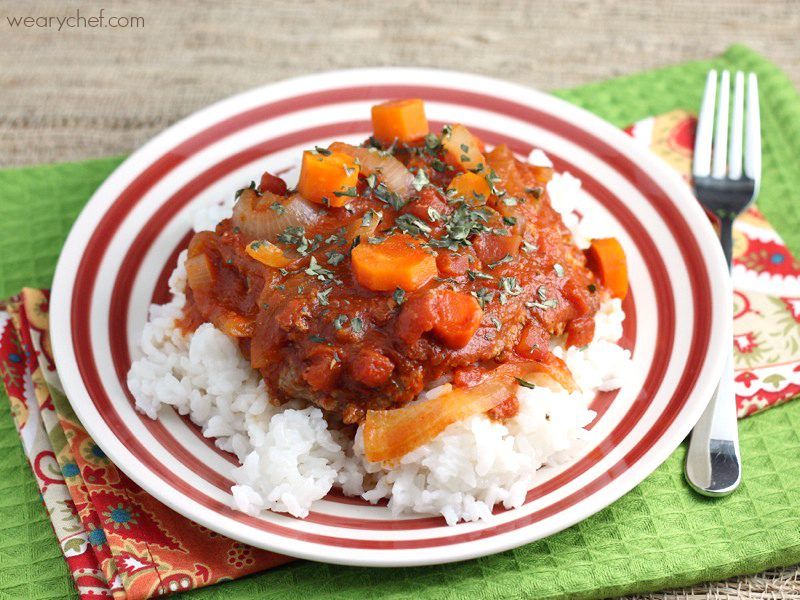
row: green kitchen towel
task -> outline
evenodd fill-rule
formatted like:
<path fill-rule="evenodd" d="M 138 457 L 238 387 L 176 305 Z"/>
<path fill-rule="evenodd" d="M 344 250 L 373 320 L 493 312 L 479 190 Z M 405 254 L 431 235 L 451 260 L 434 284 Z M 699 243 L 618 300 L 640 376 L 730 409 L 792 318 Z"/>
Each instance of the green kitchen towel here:
<path fill-rule="evenodd" d="M 608 508 L 564 532 L 515 550 L 467 562 L 433 567 L 377 570 L 328 565 L 301 561 L 251 577 L 191 592 L 191 598 L 295 598 L 313 599 L 388 598 L 543 598 L 564 597 L 597 598 L 693 584 L 800 562 L 800 402 L 791 402 L 740 422 L 745 479 L 739 492 L 727 498 L 712 500 L 695 496 L 682 480 L 683 447 L 678 450 L 644 482 Z M 677 108 L 697 110 L 706 70 L 713 66 L 757 72 L 761 89 L 764 150 L 764 173 L 759 206 L 796 254 L 800 249 L 800 99 L 789 81 L 776 67 L 746 48 L 736 46 L 714 61 L 695 62 L 556 93 L 620 126 Z M 23 286 L 49 287 L 62 241 L 85 201 L 122 159 L 103 160 L 0 171 L 0 298 L 16 292 Z M 71 580 L 10 418 L 8 400 L 0 398 L 0 531 L 0 598 L 74 598 Z"/>

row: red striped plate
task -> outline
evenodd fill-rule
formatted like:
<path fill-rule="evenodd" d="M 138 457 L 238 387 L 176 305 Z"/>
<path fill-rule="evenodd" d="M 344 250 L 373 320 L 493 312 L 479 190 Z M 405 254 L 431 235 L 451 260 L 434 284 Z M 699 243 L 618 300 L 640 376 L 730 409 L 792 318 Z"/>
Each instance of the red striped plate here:
<path fill-rule="evenodd" d="M 441 563 L 491 554 L 553 534 L 607 506 L 651 473 L 679 444 L 699 416 L 721 371 L 723 354 L 709 349 L 724 347 L 731 334 L 730 288 L 718 241 L 687 187 L 672 171 L 607 122 L 549 95 L 497 80 L 460 73 L 414 69 L 371 69 L 329 73 L 285 81 L 241 94 L 200 111 L 162 133 L 124 162 L 94 195 L 72 229 L 57 267 L 51 305 L 53 346 L 64 387 L 78 416 L 107 455 L 143 488 L 184 516 L 242 542 L 295 556 L 336 563 L 391 566 Z M 603 218 L 627 250 L 632 287 L 626 302 L 625 345 L 633 351 L 632 375 L 623 390 L 596 399 L 595 442 L 574 462 L 544 474 L 520 509 L 497 511 L 492 521 L 448 526 L 438 517 L 392 518 L 387 509 L 333 494 L 316 503 L 306 521 L 271 512 L 257 519 L 232 510 L 229 490 L 232 459 L 203 441 L 186 421 L 168 411 L 154 422 L 136 412 L 124 381 L 151 300 L 165 301 L 165 280 L 179 250 L 186 245 L 193 209 L 244 186 L 264 170 L 277 171 L 292 164 L 302 149 L 334 139 L 357 140 L 369 135 L 369 107 L 377 101 L 398 97 L 422 97 L 432 122 L 462 122 L 490 144 L 506 143 L 524 156 L 535 146 L 547 151 L 558 170 L 567 170 L 582 179 L 588 205 L 587 218 Z"/>

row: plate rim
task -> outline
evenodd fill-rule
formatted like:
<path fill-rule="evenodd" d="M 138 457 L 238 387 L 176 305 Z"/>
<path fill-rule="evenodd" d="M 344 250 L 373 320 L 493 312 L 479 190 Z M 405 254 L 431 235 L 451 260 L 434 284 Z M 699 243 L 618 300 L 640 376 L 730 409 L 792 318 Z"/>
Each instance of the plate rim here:
<path fill-rule="evenodd" d="M 723 315 L 712 323 L 711 339 L 723 339 L 732 333 L 732 307 L 714 305 L 717 299 L 731 296 L 730 278 L 717 276 L 727 272 L 721 248 L 713 237 L 713 229 L 680 176 L 619 129 L 596 115 L 557 97 L 522 85 L 486 76 L 450 70 L 406 67 L 379 67 L 328 71 L 286 79 L 254 88 L 220 100 L 185 117 L 152 138 L 120 164 L 94 193 L 74 223 L 57 263 L 52 293 L 53 323 L 57 324 L 51 331 L 55 362 L 72 366 L 69 316 L 75 272 L 70 263 L 80 260 L 86 241 L 80 237 L 81 229 L 119 180 L 131 173 L 141 172 L 141 163 L 164 154 L 164 148 L 186 139 L 196 125 L 215 123 L 229 115 L 223 112 L 255 98 L 268 99 L 270 95 L 311 83 L 327 90 L 368 81 L 374 76 L 388 77 L 396 83 L 412 83 L 421 76 L 464 79 L 502 87 L 515 93 L 509 98 L 554 113 L 578 128 L 599 135 L 621 152 L 626 149 L 628 158 L 647 172 L 657 174 L 666 184 L 658 184 L 675 204 L 675 197 L 682 198 L 681 212 L 694 233 L 709 272 L 709 284 L 712 289 L 712 309 L 722 309 Z M 591 516 L 629 491 L 655 470 L 678 446 L 700 416 L 707 403 L 689 399 L 675 422 L 659 434 L 657 441 L 636 464 L 621 477 L 572 507 L 568 519 L 562 519 L 542 533 L 521 541 L 499 537 L 448 546 L 446 556 L 423 561 L 412 558 L 393 559 L 390 551 L 372 552 L 373 558 L 351 559 L 348 552 L 329 554 L 330 548 L 304 541 L 299 549 L 279 544 L 265 544 L 264 538 L 275 536 L 264 532 L 253 532 L 259 539 L 240 535 L 219 522 L 228 518 L 199 505 L 187 497 L 189 507 L 150 483 L 145 476 L 130 468 L 128 458 L 109 448 L 103 436 L 109 435 L 102 420 L 95 422 L 99 413 L 88 399 L 88 393 L 76 366 L 71 370 L 58 373 L 73 409 L 93 439 L 125 474 L 160 501 L 184 516 L 223 534 L 258 547 L 293 556 L 333 563 L 366 566 L 406 566 L 452 562 L 496 553 L 549 536 Z M 698 377 L 695 393 L 705 390 L 710 399 L 713 384 L 722 372 L 724 353 L 717 353 Z M 318 552 L 305 549 L 305 544 L 322 550 Z M 297 540 L 285 540 L 290 545 L 298 545 Z"/>

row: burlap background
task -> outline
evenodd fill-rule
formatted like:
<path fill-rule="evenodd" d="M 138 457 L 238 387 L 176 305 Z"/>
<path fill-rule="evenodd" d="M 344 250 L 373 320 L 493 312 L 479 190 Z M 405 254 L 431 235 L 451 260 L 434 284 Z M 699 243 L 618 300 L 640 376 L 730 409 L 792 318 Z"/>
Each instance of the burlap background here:
<path fill-rule="evenodd" d="M 458 69 L 493 75 L 543 89 L 561 88 L 718 53 L 734 42 L 743 42 L 775 61 L 800 87 L 800 0 L 694 2 L 689 0 L 526 2 L 474 0 L 460 2 L 311 0 L 283 3 L 252 0 L 226 2 L 211 0 L 187 4 L 147 1 L 90 3 L 1 1 L 0 6 L 0 166 L 24 165 L 127 153 L 178 119 L 211 102 L 247 88 L 294 75 L 335 68 L 382 65 L 415 65 Z M 800 570 L 788 569 L 684 590 L 665 592 L 649 598 L 800 598 Z M 6 17 L 68 16 L 79 8 L 85 17 L 96 16 L 103 7 L 105 17 L 143 17 L 143 28 L 11 28 Z"/>

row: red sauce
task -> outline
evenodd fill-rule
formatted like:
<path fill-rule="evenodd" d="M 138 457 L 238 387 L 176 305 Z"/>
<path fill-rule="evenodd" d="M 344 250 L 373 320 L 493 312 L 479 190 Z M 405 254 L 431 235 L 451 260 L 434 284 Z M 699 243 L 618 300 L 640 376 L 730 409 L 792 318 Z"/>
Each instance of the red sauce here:
<path fill-rule="evenodd" d="M 451 374 L 455 385 L 474 386 L 486 371 L 505 362 L 548 357 L 551 337 L 565 335 L 567 345 L 586 345 L 593 336 L 593 316 L 605 291 L 585 264 L 585 259 L 550 203 L 544 187 L 550 171 L 527 166 L 502 147 L 487 155 L 487 166 L 498 174 L 494 193 L 480 204 L 449 197 L 445 188 L 458 171 L 446 165 L 443 150 L 420 143 L 395 149 L 394 156 L 415 172 L 422 169 L 430 182 L 404 202 L 387 203 L 361 174 L 353 199 L 344 208 L 318 207 L 314 223 L 301 230 L 284 230 L 267 239 L 294 261 L 282 270 L 250 258 L 245 247 L 256 238 L 246 235 L 239 217 L 222 221 L 213 232 L 196 233 L 189 247 L 189 258 L 205 255 L 211 267 L 211 283 L 191 281 L 182 326 L 189 331 L 205 320 L 239 339 L 242 351 L 261 372 L 275 403 L 299 397 L 319 406 L 348 424 L 362 420 L 366 410 L 400 407 L 416 397 L 431 381 Z M 401 293 L 371 291 L 359 285 L 352 274 L 349 253 L 353 245 L 371 240 L 348 241 L 346 232 L 365 222 L 367 212 L 383 215 L 373 235 L 379 238 L 398 228 L 421 239 L 435 256 L 438 276 L 417 290 Z M 291 193 L 281 179 L 265 172 L 258 189 L 244 190 L 239 202 L 250 202 L 257 214 L 278 218 Z M 513 395 L 490 413 L 499 420 L 517 414 L 517 403 Z M 465 226 L 472 235 L 458 238 Z"/>

